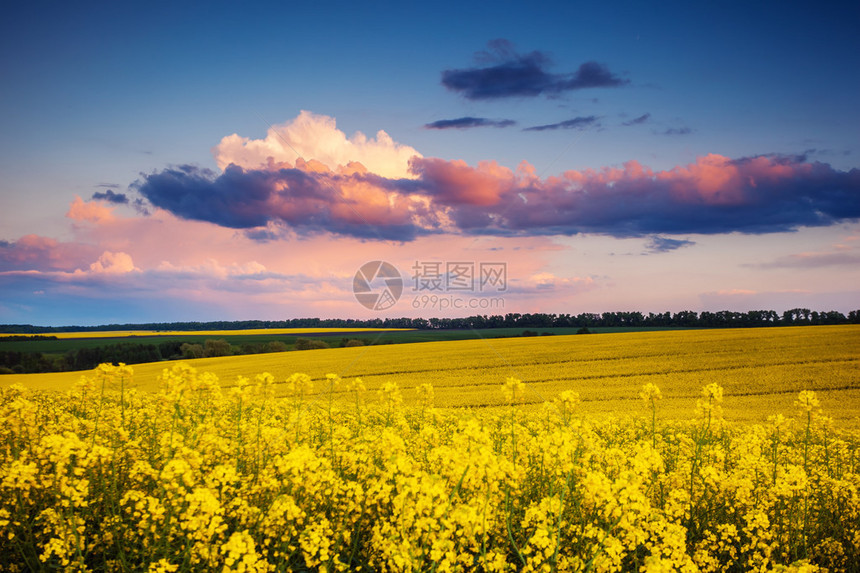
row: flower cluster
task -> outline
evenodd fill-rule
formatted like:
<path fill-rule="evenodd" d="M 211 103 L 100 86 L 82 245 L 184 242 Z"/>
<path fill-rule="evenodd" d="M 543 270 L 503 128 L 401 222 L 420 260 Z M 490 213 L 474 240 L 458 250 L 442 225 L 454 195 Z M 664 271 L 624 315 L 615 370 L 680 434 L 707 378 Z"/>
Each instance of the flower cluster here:
<path fill-rule="evenodd" d="M 653 422 L 659 389 L 652 383 L 641 391 L 649 407 L 645 419 L 593 420 L 574 415 L 580 396 L 568 389 L 543 410 L 517 408 L 526 386 L 512 377 L 502 387 L 509 408 L 461 412 L 433 407 L 433 386 L 418 384 L 418 407 L 406 406 L 397 384 L 383 385 L 370 397 L 362 381 L 324 376 L 327 394 L 311 395 L 313 379 L 301 373 L 280 381 L 268 374 L 221 382 L 184 364 L 165 370 L 160 393 L 136 392 L 130 367 L 104 367 L 68 393 L 46 393 L 11 386 L 0 393 L 0 570 L 131 571 L 174 572 L 199 571 L 596 571 L 845 571 L 860 563 L 860 454 L 857 435 L 805 415 L 820 407 L 814 395 L 802 392 L 798 400 L 804 417 L 795 432 L 788 418 L 773 418 L 767 426 L 704 425 L 701 420 Z M 702 414 L 713 417 L 723 397 L 720 385 L 708 384 L 699 402 Z M 275 398 L 270 388 L 276 383 L 288 388 L 287 397 Z"/>

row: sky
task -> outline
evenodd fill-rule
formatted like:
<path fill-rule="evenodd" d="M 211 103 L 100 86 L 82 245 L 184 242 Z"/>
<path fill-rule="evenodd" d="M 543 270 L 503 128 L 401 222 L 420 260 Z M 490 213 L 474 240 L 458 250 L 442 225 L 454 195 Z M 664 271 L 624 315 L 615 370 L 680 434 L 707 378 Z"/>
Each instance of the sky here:
<path fill-rule="evenodd" d="M 0 323 L 51 325 L 301 318 L 371 318 L 548 312 L 782 310 L 799 307 L 848 313 L 860 306 L 860 5 L 781 2 L 659 3 L 585 2 L 281 3 L 93 2 L 77 5 L 36 1 L 5 8 L 0 27 Z"/>

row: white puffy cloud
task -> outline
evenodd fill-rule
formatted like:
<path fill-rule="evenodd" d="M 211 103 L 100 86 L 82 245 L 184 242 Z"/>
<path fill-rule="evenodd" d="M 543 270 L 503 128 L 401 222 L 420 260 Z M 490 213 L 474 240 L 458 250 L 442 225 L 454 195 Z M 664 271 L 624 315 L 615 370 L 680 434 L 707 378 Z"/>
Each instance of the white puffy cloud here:
<path fill-rule="evenodd" d="M 421 157 L 420 153 L 412 147 L 395 142 L 385 131 L 379 130 L 374 139 L 358 131 L 350 137 L 336 127 L 335 118 L 302 110 L 297 117 L 283 124 L 272 126 L 263 139 L 251 139 L 234 134 L 224 137 L 212 151 L 218 165 L 222 170 L 232 163 L 246 169 L 263 169 L 271 163 L 293 165 L 299 157 L 307 161 L 315 160 L 324 164 L 333 172 L 354 162 L 361 163 L 368 171 L 385 177 L 396 178 L 414 177 L 409 171 L 409 160 L 415 156 Z"/>
<path fill-rule="evenodd" d="M 92 263 L 89 268 L 92 273 L 109 274 L 122 274 L 140 270 L 135 267 L 131 256 L 124 252 L 117 252 L 105 251 L 96 262 Z"/>

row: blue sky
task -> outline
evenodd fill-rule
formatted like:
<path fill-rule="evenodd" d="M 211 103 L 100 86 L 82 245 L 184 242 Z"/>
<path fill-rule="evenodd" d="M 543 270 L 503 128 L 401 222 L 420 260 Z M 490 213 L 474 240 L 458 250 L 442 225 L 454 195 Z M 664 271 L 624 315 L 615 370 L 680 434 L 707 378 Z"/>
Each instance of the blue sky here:
<path fill-rule="evenodd" d="M 1 322 L 79 322 L 321 316 L 367 316 L 350 294 L 351 276 L 364 261 L 386 256 L 405 270 L 417 259 L 505 258 L 517 287 L 506 298 L 504 311 L 593 312 L 618 309 L 665 310 L 808 306 L 845 311 L 858 308 L 857 173 L 860 138 L 858 7 L 783 3 L 666 3 L 656 7 L 635 3 L 316 3 L 292 4 L 90 3 L 86 7 L 39 2 L 11 7 L 0 22 L 0 160 Z M 201 196 L 180 192 L 181 208 L 155 176 L 181 164 L 209 170 L 212 181 L 235 155 L 214 149 L 229 135 L 263 141 L 271 127 L 292 125 L 304 109 L 318 119 L 291 142 L 307 159 L 322 161 L 333 142 L 320 117 L 329 118 L 347 139 L 359 132 L 377 142 L 380 129 L 396 144 L 431 159 L 419 181 L 435 218 L 417 223 L 413 204 L 407 239 L 389 212 L 377 232 L 344 231 L 335 219 L 305 227 L 283 211 L 269 218 L 266 242 L 261 229 L 225 225 L 229 213 L 204 214 L 190 203 Z M 641 222 L 628 225 L 619 212 L 592 226 L 579 215 L 548 222 L 546 211 L 530 212 L 541 201 L 559 202 L 580 187 L 558 190 L 551 179 L 567 173 L 622 169 L 630 161 L 658 173 L 719 169 L 756 156 L 771 158 L 737 177 L 757 177 L 789 169 L 765 196 L 745 195 L 730 218 L 724 210 L 674 211 L 675 203 L 634 203 Z M 540 183 L 524 193 L 532 203 L 496 209 L 491 205 L 517 193 L 444 188 L 457 161 L 469 168 L 468 177 L 508 181 L 508 175 L 478 167 L 485 161 L 514 172 L 524 160 Z M 596 66 L 613 81 L 524 95 L 489 73 L 529 64 L 545 79 L 569 82 L 584 63 Z M 483 99 L 442 83 L 445 71 L 463 76 L 498 95 Z M 232 213 L 246 203 L 240 183 L 219 208 Z M 477 128 L 428 129 L 430 123 L 465 119 Z M 412 192 L 389 176 L 386 190 L 402 199 Z M 128 197 L 124 205 L 93 196 L 108 190 Z M 475 227 L 480 210 L 494 213 L 494 224 Z M 625 202 L 612 183 L 600 188 L 618 204 Z M 624 193 L 650 193 L 638 178 Z M 255 262 L 266 271 L 228 272 Z M 192 268 L 197 280 L 170 280 Z M 828 216 L 812 225 L 810 216 L 823 208 Z M 406 305 L 386 312 L 395 315 L 415 313 Z M 757 218 L 779 222 L 769 227 L 749 223 Z M 762 201 L 775 201 L 775 209 L 756 210 Z M 167 246 L 157 242 L 158 235 L 174 237 Z M 246 175 L 260 165 L 240 164 Z M 669 209 L 657 225 L 653 213 Z"/>

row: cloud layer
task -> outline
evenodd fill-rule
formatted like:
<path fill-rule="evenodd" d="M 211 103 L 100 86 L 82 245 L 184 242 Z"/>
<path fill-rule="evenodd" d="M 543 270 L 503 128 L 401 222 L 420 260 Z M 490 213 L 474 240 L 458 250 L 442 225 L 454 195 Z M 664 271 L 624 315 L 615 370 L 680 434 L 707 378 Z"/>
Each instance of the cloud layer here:
<path fill-rule="evenodd" d="M 592 61 L 582 63 L 575 72 L 564 74 L 551 73 L 545 69 L 551 63 L 548 55 L 536 50 L 527 54 L 518 54 L 509 41 L 501 39 L 488 43 L 488 50 L 477 55 L 477 60 L 487 65 L 461 69 L 450 69 L 442 72 L 441 84 L 451 91 L 459 92 L 468 99 L 475 100 L 496 99 L 510 97 L 535 97 L 541 95 L 556 95 L 563 92 L 588 88 L 617 87 L 629 83 L 610 71 L 605 65 Z"/>
<path fill-rule="evenodd" d="M 408 241 L 421 235 L 437 233 L 507 235 L 567 235 L 591 233 L 620 237 L 681 234 L 764 233 L 793 230 L 803 226 L 821 226 L 860 218 L 860 170 L 839 171 L 826 164 L 806 162 L 803 157 L 763 156 L 734 159 L 711 153 L 688 165 L 657 172 L 632 160 L 621 167 L 573 171 L 541 179 L 527 162 L 514 171 L 490 161 L 471 166 L 462 161 L 414 156 L 409 163 L 409 178 L 383 177 L 354 162 L 333 171 L 314 159 L 270 165 L 263 169 L 246 169 L 232 164 L 221 174 L 190 166 L 182 166 L 147 175 L 134 186 L 148 201 L 183 218 L 204 221 L 256 233 L 282 229 L 303 235 L 327 232 L 360 238 Z"/>
<path fill-rule="evenodd" d="M 467 116 L 459 118 L 440 120 L 426 124 L 424 127 L 428 129 L 459 129 L 479 127 L 493 127 L 500 128 L 515 125 L 515 121 L 507 119 L 503 120 L 493 120 L 485 118 Z"/>
<path fill-rule="evenodd" d="M 56 239 L 30 234 L 22 237 L 15 241 L 0 241 L 0 272 L 15 270 L 33 270 L 72 271 L 79 267 L 82 261 L 94 258 L 97 249 L 93 246 L 76 244 L 62 243 Z"/>

